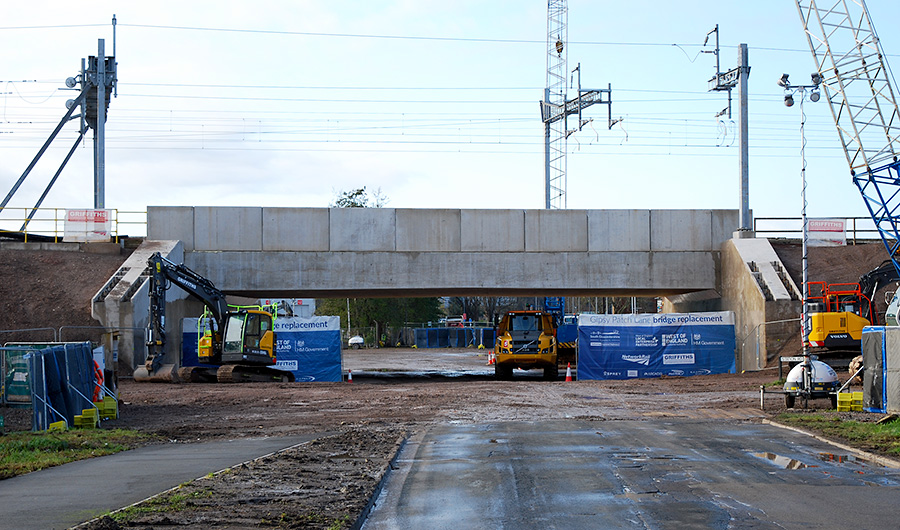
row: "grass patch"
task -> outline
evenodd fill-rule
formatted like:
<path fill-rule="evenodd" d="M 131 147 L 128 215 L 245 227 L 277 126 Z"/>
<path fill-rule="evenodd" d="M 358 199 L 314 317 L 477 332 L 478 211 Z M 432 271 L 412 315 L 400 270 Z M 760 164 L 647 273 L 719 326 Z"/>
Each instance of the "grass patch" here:
<path fill-rule="evenodd" d="M 0 480 L 78 460 L 112 454 L 154 441 L 152 436 L 134 431 L 118 429 L 111 430 L 97 429 L 87 429 L 56 432 L 15 432 L 0 437 Z"/>
<path fill-rule="evenodd" d="M 183 492 L 183 488 L 191 483 L 186 483 L 171 492 L 150 499 L 137 505 L 127 507 L 109 515 L 115 521 L 121 523 L 128 523 L 143 515 L 158 513 L 173 513 L 180 512 L 195 506 L 195 501 L 212 498 L 215 493 L 211 490 Z"/>
<path fill-rule="evenodd" d="M 786 424 L 817 432 L 827 436 L 839 438 L 848 442 L 853 446 L 894 456 L 900 456 L 900 419 L 888 423 L 880 424 L 850 420 L 843 420 L 839 417 L 823 413 L 805 414 L 784 413 L 777 416 L 777 421 Z"/>

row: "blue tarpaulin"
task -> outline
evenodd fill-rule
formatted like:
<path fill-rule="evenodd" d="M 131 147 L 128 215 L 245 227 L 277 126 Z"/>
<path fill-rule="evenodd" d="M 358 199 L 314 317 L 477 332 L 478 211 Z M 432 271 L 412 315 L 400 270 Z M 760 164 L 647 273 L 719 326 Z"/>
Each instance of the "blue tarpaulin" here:
<path fill-rule="evenodd" d="M 686 376 L 735 372 L 735 350 L 734 317 L 732 312 L 684 313 L 611 315 L 585 314 L 578 316 L 578 376 L 579 380 L 622 379 L 667 376 Z"/>

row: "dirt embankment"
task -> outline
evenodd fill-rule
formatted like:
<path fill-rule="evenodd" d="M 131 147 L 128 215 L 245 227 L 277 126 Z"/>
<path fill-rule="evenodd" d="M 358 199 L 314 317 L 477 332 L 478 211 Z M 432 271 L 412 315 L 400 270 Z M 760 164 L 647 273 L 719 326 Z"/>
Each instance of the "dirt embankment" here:
<path fill-rule="evenodd" d="M 91 315 L 91 300 L 127 258 L 126 253 L 112 255 L 72 251 L 0 250 L 0 312 L 0 343 L 25 341 L 30 342 L 38 341 L 47 342 L 56 339 L 64 341 L 98 340 L 101 333 L 100 329 L 95 329 L 99 324 Z M 14 330 L 34 330 L 40 328 L 51 328 L 58 331 L 62 328 L 62 337 L 58 337 L 50 330 L 19 332 Z"/>
<path fill-rule="evenodd" d="M 857 283 L 861 276 L 876 268 L 889 257 L 884 245 L 880 242 L 869 243 L 839 247 L 807 247 L 808 281 L 812 282 L 823 281 L 827 283 Z M 772 245 L 790 275 L 799 288 L 802 284 L 802 243 L 794 240 L 771 240 Z M 894 288 L 890 285 L 878 291 L 873 299 L 882 312 L 886 306 L 883 297 L 885 291 L 893 292 Z"/>

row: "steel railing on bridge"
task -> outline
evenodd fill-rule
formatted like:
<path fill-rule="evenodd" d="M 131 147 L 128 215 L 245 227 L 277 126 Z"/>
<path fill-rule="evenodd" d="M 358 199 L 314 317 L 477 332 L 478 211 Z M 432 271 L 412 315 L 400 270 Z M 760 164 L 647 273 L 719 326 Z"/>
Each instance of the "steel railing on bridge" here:
<path fill-rule="evenodd" d="M 753 219 L 753 230 L 758 237 L 773 238 L 802 239 L 802 219 L 798 217 L 759 217 Z M 827 219 L 841 220 L 845 221 L 847 244 L 852 245 L 860 243 L 869 243 L 881 240 L 879 233 L 871 217 L 831 217 Z"/>
<path fill-rule="evenodd" d="M 6 207 L 0 209 L 0 232 L 9 235 L 19 235 L 22 241 L 42 241 L 63 242 L 65 233 L 65 221 L 67 208 L 36 208 Z M 147 233 L 147 211 L 130 211 L 114 209 L 107 209 L 111 214 L 111 223 L 110 240 L 115 242 L 124 237 L 145 237 Z"/>

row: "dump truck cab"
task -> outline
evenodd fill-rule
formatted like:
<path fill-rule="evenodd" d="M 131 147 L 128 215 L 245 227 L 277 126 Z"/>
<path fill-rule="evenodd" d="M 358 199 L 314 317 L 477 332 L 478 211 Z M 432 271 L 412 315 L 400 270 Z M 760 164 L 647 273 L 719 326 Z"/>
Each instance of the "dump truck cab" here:
<path fill-rule="evenodd" d="M 546 380 L 554 380 L 558 378 L 558 368 L 557 345 L 553 316 L 546 312 L 529 310 L 509 311 L 498 323 L 494 350 L 495 360 L 495 374 L 498 379 L 511 379 L 514 368 L 526 369 L 542 369 Z"/>

